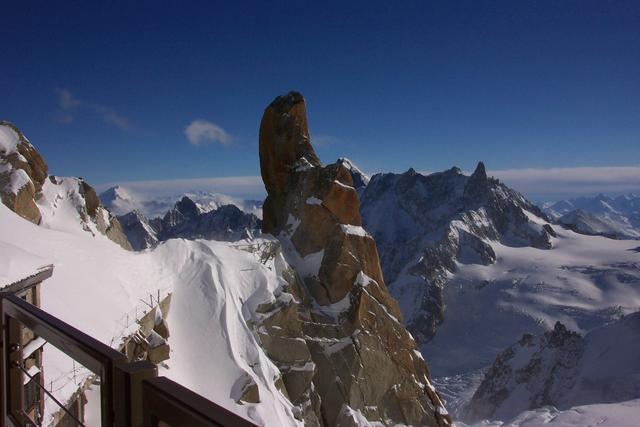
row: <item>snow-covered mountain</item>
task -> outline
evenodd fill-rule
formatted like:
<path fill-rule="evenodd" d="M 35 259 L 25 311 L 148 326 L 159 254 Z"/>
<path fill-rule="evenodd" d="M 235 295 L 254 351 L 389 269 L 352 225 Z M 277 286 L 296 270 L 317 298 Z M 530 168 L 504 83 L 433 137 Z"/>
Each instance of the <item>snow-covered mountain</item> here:
<path fill-rule="evenodd" d="M 287 147 L 298 147 L 299 123 L 306 123 L 302 96 L 295 94 L 291 112 L 267 109 L 261 129 L 261 164 L 276 166 L 264 175 L 270 197 L 270 223 L 278 238 L 266 235 L 232 243 L 198 239 L 200 233 L 218 226 L 227 232 L 249 216 L 254 226 L 259 220 L 228 204 L 207 212 L 191 199 L 183 198 L 162 219 L 157 238 L 186 236 L 161 242 L 144 252 L 125 251 L 97 229 L 100 214 L 106 222 L 108 212 L 82 180 L 53 177 L 39 189 L 38 202 L 43 213 L 36 226 L 0 204 L 0 279 L 9 283 L 45 264 L 54 264 L 54 276 L 42 285 L 42 308 L 117 349 L 124 338 L 138 331 L 139 303 L 150 295 L 171 295 L 171 309 L 162 318 L 172 352 L 159 368 L 161 373 L 260 425 L 328 427 L 332 426 L 451 425 L 451 420 L 430 380 L 427 365 L 402 322 L 398 304 L 389 294 L 383 281 L 373 238 L 360 227 L 358 197 L 348 170 L 344 166 L 314 164 L 300 171 L 281 161 L 297 161 L 273 150 L 263 163 L 262 149 L 280 139 L 273 132 L 287 131 Z M 50 346 L 44 346 L 46 381 L 56 383 L 55 396 L 65 403 L 77 389 L 77 382 L 69 380 L 70 361 Z M 44 422 L 50 421 L 54 406 L 47 402 Z M 328 218 L 322 231 L 317 228 L 316 218 Z M 306 193 L 287 190 L 298 183 L 304 186 Z M 132 223 L 146 219 L 139 213 L 135 213 Z M 88 372 L 76 372 L 81 383 Z M 292 224 L 273 221 L 291 217 Z M 288 126 L 270 126 L 271 120 Z M 277 199 L 283 190 L 288 200 Z M 282 178 L 279 189 L 272 184 Z"/>
<path fill-rule="evenodd" d="M 594 329 L 583 337 L 566 329 L 559 321 L 553 329 L 540 336 L 526 335 L 499 355 L 471 400 L 467 410 L 467 418 L 474 420 L 490 418 L 508 420 L 527 410 L 550 406 L 563 410 L 576 406 L 598 403 L 609 403 L 622 402 L 640 398 L 640 312 L 636 312 L 613 323 Z"/>
<path fill-rule="evenodd" d="M 474 427 L 537 427 L 541 426 L 548 427 L 637 427 L 640 410 L 640 399 L 614 403 L 596 404 L 577 406 L 564 410 L 559 410 L 552 406 L 547 406 L 533 410 L 523 412 L 509 421 L 492 421 L 484 420 L 470 425 Z M 467 427 L 464 422 L 455 422 L 456 427 Z"/>
<path fill-rule="evenodd" d="M 219 208 L 226 205 L 233 205 L 245 212 L 255 215 L 260 219 L 262 215 L 262 201 L 254 200 L 243 200 L 222 194 L 203 191 L 188 192 L 183 194 L 168 196 L 158 196 L 151 194 L 139 194 L 132 190 L 122 186 L 116 186 L 103 191 L 99 196 L 102 204 L 117 216 L 125 215 L 135 210 L 150 219 L 162 217 L 178 203 L 184 196 L 195 202 L 202 214 Z"/>
<path fill-rule="evenodd" d="M 521 195 L 485 174 L 483 165 L 479 165 L 474 174 L 465 177 L 458 168 L 425 176 L 411 170 L 403 174 L 378 174 L 360 191 L 363 225 L 376 239 L 384 273 L 392 293 L 399 301 L 408 327 L 421 343 L 421 351 L 429 362 L 434 379 L 454 413 L 468 401 L 496 356 L 525 333 L 542 334 L 553 329 L 556 322 L 560 321 L 572 330 L 585 333 L 640 309 L 640 274 L 637 241 L 614 240 L 599 236 L 588 236 L 552 223 L 540 210 Z"/>
<path fill-rule="evenodd" d="M 593 197 L 582 197 L 554 202 L 544 203 L 542 209 L 551 218 L 579 233 L 594 235 L 601 235 L 613 238 L 624 239 L 640 239 L 640 195 L 631 194 L 612 197 L 600 194 Z"/>
<path fill-rule="evenodd" d="M 342 157 L 337 160 L 336 164 L 342 166 L 349 171 L 351 175 L 354 187 L 357 191 L 367 186 L 370 181 L 370 177 L 361 171 L 352 161 L 347 158 Z"/>
<path fill-rule="evenodd" d="M 466 176 L 457 168 L 425 176 L 411 169 L 403 174 L 384 173 L 373 176 L 361 195 L 362 204 L 361 211 L 364 227 L 375 237 L 380 255 L 385 278 L 391 283 L 390 288 L 401 304 L 407 325 L 420 342 L 424 343 L 431 339 L 445 316 L 444 285 L 461 264 L 492 265 L 498 259 L 492 243 L 500 243 L 509 247 L 533 247 L 545 250 L 552 248 L 553 229 L 541 219 L 545 217 L 536 206 L 529 202 L 521 195 L 492 178 L 487 177 L 484 166 L 481 162 L 471 176 Z"/>
<path fill-rule="evenodd" d="M 300 426 L 294 415 L 297 410 L 279 390 L 278 380 L 282 375 L 263 350 L 255 332 L 265 317 L 256 307 L 292 297 L 283 290 L 282 268 L 286 268 L 276 250 L 267 258 L 258 248 L 272 246 L 270 241 L 253 241 L 252 245 L 239 247 L 226 243 L 212 241 L 175 239 L 160 245 L 154 250 L 141 253 L 125 251 L 102 235 L 94 237 L 82 230 L 71 217 L 48 227 L 37 226 L 21 218 L 0 204 L 0 279 L 7 283 L 31 273 L 41 265 L 54 264 L 54 274 L 41 288 L 42 308 L 110 346 L 137 328 L 135 321 L 125 322 L 125 318 L 143 310 L 140 301 L 160 291 L 162 295 L 172 293 L 172 304 L 168 320 L 172 353 L 161 373 L 261 425 Z M 70 360 L 47 346 L 45 350 L 45 370 L 48 381 L 63 384 L 55 396 L 65 402 L 76 390 L 73 382 L 63 381 L 72 369 Z M 243 405 L 238 403 L 245 384 L 254 384 L 260 398 L 260 404 Z M 50 405 L 48 415 L 56 406 Z"/>
<path fill-rule="evenodd" d="M 150 220 L 140 212 L 136 210 L 118 217 L 124 232 L 127 236 L 134 250 L 141 250 L 149 248 L 158 242 L 174 238 L 219 240 L 230 241 L 235 241 L 252 237 L 260 234 L 261 221 L 254 215 L 242 211 L 234 205 L 226 204 L 210 210 L 204 210 L 195 202 L 185 195 L 161 218 L 154 218 Z"/>
<path fill-rule="evenodd" d="M 126 249 L 132 249 L 116 217 L 103 207 L 94 189 L 81 178 L 49 176 L 47 164 L 34 147 L 19 129 L 10 123 L 0 121 L 0 199 L 4 205 L 25 219 L 48 228 L 65 227 L 80 229 L 93 235 L 102 234 Z"/>

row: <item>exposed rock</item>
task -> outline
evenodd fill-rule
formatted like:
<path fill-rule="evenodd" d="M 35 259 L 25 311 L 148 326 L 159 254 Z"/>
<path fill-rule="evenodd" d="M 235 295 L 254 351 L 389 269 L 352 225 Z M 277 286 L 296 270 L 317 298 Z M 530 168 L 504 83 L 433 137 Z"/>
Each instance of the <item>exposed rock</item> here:
<path fill-rule="evenodd" d="M 342 166 L 347 169 L 350 173 L 352 178 L 353 185 L 356 190 L 366 187 L 370 180 L 370 177 L 365 174 L 355 165 L 348 159 L 344 157 L 340 157 L 336 163 Z"/>
<path fill-rule="evenodd" d="M 51 228 L 68 227 L 70 223 L 75 222 L 84 230 L 94 235 L 100 233 L 127 250 L 132 250 L 130 243 L 125 235 L 117 218 L 101 205 L 94 189 L 81 178 L 50 176 L 43 186 L 42 196 L 37 200 L 37 205 L 42 215 L 41 225 Z M 69 218 L 70 212 L 75 212 L 75 218 Z"/>
<path fill-rule="evenodd" d="M 152 223 L 156 228 L 158 239 L 162 241 L 172 238 L 202 239 L 232 241 L 250 237 L 260 228 L 260 221 L 255 215 L 243 212 L 234 205 L 225 205 L 208 212 L 201 213 L 195 203 L 187 197 L 183 197 L 172 210 L 167 213 L 160 224 Z"/>
<path fill-rule="evenodd" d="M 310 144 L 304 99 L 299 93 L 293 92 L 276 99 L 265 111 L 260 128 L 260 157 L 261 171 L 268 195 L 263 208 L 263 230 L 276 236 L 281 241 L 287 261 L 296 271 L 301 282 L 297 322 L 288 313 L 292 325 L 301 322 L 304 339 L 313 363 L 313 387 L 319 396 L 321 425 L 330 426 L 347 423 L 346 406 L 366 419 L 388 425 L 448 425 L 450 421 L 435 390 L 431 385 L 426 364 L 416 349 L 416 343 L 400 322 L 401 316 L 398 304 L 389 294 L 384 283 L 374 239 L 361 227 L 358 195 L 354 187 L 352 172 L 341 162 L 323 167 Z M 276 360 L 288 357 L 287 364 L 307 356 L 296 344 L 288 356 L 272 353 Z M 306 376 L 290 382 L 291 393 L 295 395 L 298 381 L 305 385 Z M 270 335 L 265 341 L 268 353 L 275 336 Z M 289 326 L 289 335 L 297 330 L 298 326 Z"/>
<path fill-rule="evenodd" d="M 534 395 L 527 401 L 513 402 L 508 410 L 509 414 L 499 414 L 508 418 L 528 409 L 555 404 L 559 393 L 566 392 L 571 385 L 562 383 L 574 377 L 577 363 L 583 350 L 583 340 L 581 336 L 567 330 L 559 321 L 553 330 L 546 333 L 539 342 L 533 335 L 525 334 L 520 341 L 498 355 L 494 364 L 487 373 L 483 381 L 474 395 L 467 409 L 467 418 L 472 419 L 487 419 L 493 417 L 497 409 L 501 407 L 519 384 L 529 383 Z M 516 358 L 516 354 L 523 356 Z"/>
<path fill-rule="evenodd" d="M 35 202 L 40 195 L 42 188 L 47 176 L 48 169 L 44 160 L 20 130 L 10 122 L 0 121 L 0 198 L 4 204 L 19 215 L 37 224 L 41 221 L 41 214 Z"/>
<path fill-rule="evenodd" d="M 403 307 L 408 328 L 421 344 L 428 343 L 445 317 L 444 287 L 459 263 L 489 265 L 497 260 L 491 244 L 496 241 L 509 246 L 530 246 L 549 250 L 555 233 L 551 226 L 531 220 L 529 215 L 544 218 L 540 210 L 521 195 L 487 175 L 484 163 L 480 162 L 471 176 L 466 176 L 456 167 L 446 171 L 425 176 L 411 169 L 402 174 L 387 173 L 374 175 L 367 186 L 360 190 L 361 213 L 364 226 L 376 239 L 384 274 L 392 293 L 412 307 Z"/>
<path fill-rule="evenodd" d="M 135 250 L 141 250 L 149 248 L 162 241 L 174 238 L 219 240 L 222 241 L 234 241 L 251 237 L 259 233 L 261 222 L 255 215 L 244 212 L 234 205 L 223 205 L 212 210 L 203 212 L 197 204 L 188 197 L 184 196 L 163 217 L 149 220 L 139 211 L 133 211 L 118 218 L 123 226 L 124 233 L 126 234 Z"/>
<path fill-rule="evenodd" d="M 292 294 L 284 292 L 277 295 L 276 300 L 259 306 L 257 312 L 263 319 L 256 329 L 258 337 L 269 358 L 276 364 L 282 374 L 281 381 L 284 393 L 288 398 L 298 409 L 297 418 L 304 421 L 306 426 L 318 426 L 322 425 L 320 421 L 321 415 L 319 407 L 320 400 L 312 383 L 315 366 L 303 334 L 302 324 L 298 317 L 299 304 Z M 294 275 L 286 274 L 290 269 L 282 258 L 282 254 L 279 249 L 276 254 L 281 275 L 292 280 L 291 286 L 282 291 L 290 290 L 295 293 L 299 293 L 299 284 L 294 282 L 298 279 Z"/>
<path fill-rule="evenodd" d="M 611 197 L 600 194 L 593 197 L 581 197 L 550 203 L 543 204 L 543 211 L 553 219 L 570 229 L 578 233 L 590 235 L 600 235 L 611 238 L 620 239 L 640 239 L 640 194 L 630 194 Z"/>
<path fill-rule="evenodd" d="M 260 396 L 259 389 L 257 385 L 253 379 L 248 375 L 243 376 L 245 377 L 240 378 L 234 387 L 234 390 L 232 390 L 232 395 L 238 395 L 235 397 L 236 403 L 241 404 L 251 403 L 254 404 L 260 402 Z"/>
<path fill-rule="evenodd" d="M 158 241 L 157 232 L 144 215 L 138 211 L 136 210 L 124 215 L 119 216 L 118 219 L 122 227 L 124 233 L 127 237 L 133 249 L 137 251 L 143 250 L 154 246 Z"/>
<path fill-rule="evenodd" d="M 610 403 L 640 398 L 640 367 L 637 363 L 640 357 L 640 312 L 636 312 L 614 323 L 595 329 L 583 337 L 569 330 L 560 322 L 556 323 L 554 329 L 538 337 L 526 334 L 517 342 L 498 355 L 466 409 L 466 418 L 470 421 L 485 419 L 507 420 L 524 411 L 550 405 L 562 410 L 575 406 L 597 403 Z"/>
<path fill-rule="evenodd" d="M 90 232 L 98 231 L 125 249 L 131 250 L 131 246 L 123 233 L 118 220 L 103 207 L 94 189 L 80 178 L 63 178 L 51 176 L 47 179 L 48 168 L 43 158 L 17 127 L 7 122 L 0 121 L 0 197 L 5 205 L 21 216 L 37 224 L 53 225 L 55 213 L 58 206 L 66 203 L 71 205 L 71 208 L 77 211 L 81 227 Z"/>

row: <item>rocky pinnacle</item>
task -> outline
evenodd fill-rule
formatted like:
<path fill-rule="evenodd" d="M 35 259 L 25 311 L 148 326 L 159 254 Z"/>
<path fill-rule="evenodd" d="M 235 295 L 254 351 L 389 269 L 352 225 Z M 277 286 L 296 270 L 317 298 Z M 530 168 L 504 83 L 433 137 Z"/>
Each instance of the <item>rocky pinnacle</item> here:
<path fill-rule="evenodd" d="M 375 241 L 362 227 L 357 193 L 349 170 L 343 162 L 322 166 L 312 147 L 309 135 L 304 97 L 296 91 L 275 99 L 266 109 L 260 125 L 260 156 L 261 172 L 268 195 L 263 208 L 263 230 L 279 238 L 287 262 L 296 270 L 291 288 L 296 295 L 298 318 L 314 367 L 312 385 L 297 383 L 297 387 L 312 390 L 311 401 L 318 401 L 317 418 L 323 426 L 354 425 L 358 416 L 385 425 L 450 425 L 450 420 L 431 382 L 426 363 L 417 349 L 416 343 L 401 322 L 401 315 L 397 301 L 390 296 L 383 279 Z M 290 394 L 289 382 L 285 375 L 284 381 Z"/>

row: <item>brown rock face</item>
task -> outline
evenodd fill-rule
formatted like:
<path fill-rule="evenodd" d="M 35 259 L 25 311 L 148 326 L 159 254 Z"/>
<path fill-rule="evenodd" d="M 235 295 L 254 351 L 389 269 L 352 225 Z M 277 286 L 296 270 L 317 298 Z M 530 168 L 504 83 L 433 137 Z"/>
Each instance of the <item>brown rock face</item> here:
<path fill-rule="evenodd" d="M 427 366 L 417 350 L 416 343 L 400 322 L 401 316 L 398 304 L 389 294 L 384 283 L 374 239 L 361 226 L 358 197 L 348 170 L 341 164 L 322 166 L 310 143 L 304 98 L 296 91 L 275 99 L 265 111 L 260 127 L 260 156 L 261 172 L 268 195 L 263 208 L 263 231 L 275 235 L 281 242 L 287 263 L 294 268 L 301 283 L 296 292 L 300 304 L 292 305 L 287 313 L 287 324 L 297 331 L 299 326 L 307 349 L 290 347 L 303 360 L 309 354 L 314 365 L 313 391 L 319 398 L 318 418 L 324 426 L 349 425 L 357 415 L 387 425 L 448 425 L 450 421 L 435 390 L 431 385 Z M 288 382 L 291 386 L 289 393 L 296 395 L 309 390 L 306 381 Z M 273 337 L 264 338 L 269 353 L 274 353 Z M 283 360 L 284 354 L 273 354 L 272 359 Z"/>
<path fill-rule="evenodd" d="M 79 186 L 79 191 L 85 201 L 86 216 L 85 220 L 94 222 L 99 231 L 124 249 L 129 250 L 133 250 L 132 246 L 123 231 L 120 223 L 116 217 L 114 216 L 103 207 L 94 188 L 84 181 L 80 179 Z M 84 212 L 80 214 L 83 216 Z"/>
<path fill-rule="evenodd" d="M 47 177 L 48 169 L 45 161 L 17 127 L 7 121 L 0 121 L 0 125 L 15 133 L 19 140 L 15 151 L 3 152 L 0 148 L 0 164 L 5 163 L 5 168 L 0 168 L 0 198 L 4 204 L 19 215 L 37 224 L 41 221 L 41 214 L 35 203 L 42 189 L 42 185 Z M 16 175 L 25 173 L 29 180 L 15 192 L 9 190 L 9 185 Z"/>
<path fill-rule="evenodd" d="M 43 218 L 37 203 L 41 201 L 43 187 L 48 177 L 48 168 L 43 158 L 18 128 L 9 122 L 0 121 L 0 157 L 0 200 L 8 207 L 22 217 L 36 224 L 40 224 Z M 96 227 L 100 232 L 125 249 L 133 250 L 116 217 L 110 214 L 102 205 L 94 189 L 81 179 L 69 178 L 77 182 L 77 191 L 84 200 L 84 205 L 78 204 L 77 209 L 82 221 L 95 223 Z M 58 185 L 58 178 L 51 176 L 45 185 Z"/>

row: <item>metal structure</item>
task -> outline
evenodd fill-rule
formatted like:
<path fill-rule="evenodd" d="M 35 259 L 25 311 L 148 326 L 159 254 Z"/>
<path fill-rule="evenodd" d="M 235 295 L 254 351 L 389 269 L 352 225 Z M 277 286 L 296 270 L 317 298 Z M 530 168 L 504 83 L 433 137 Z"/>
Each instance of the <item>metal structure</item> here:
<path fill-rule="evenodd" d="M 33 420 L 24 412 L 25 398 L 24 376 L 33 378 L 23 365 L 22 332 L 27 328 L 90 370 L 101 380 L 101 427 L 141 427 L 154 427 L 162 425 L 203 427 L 222 426 L 250 427 L 254 424 L 164 377 L 157 377 L 157 366 L 145 361 L 128 362 L 126 356 L 18 297 L 10 293 L 0 293 L 0 313 L 2 324 L 0 343 L 2 350 L 2 362 L 0 368 L 1 389 L 2 393 L 0 427 L 27 427 L 40 425 L 40 420 Z M 84 425 L 62 403 L 62 408 L 79 427 Z M 48 394 L 42 383 L 38 382 L 38 386 Z"/>

